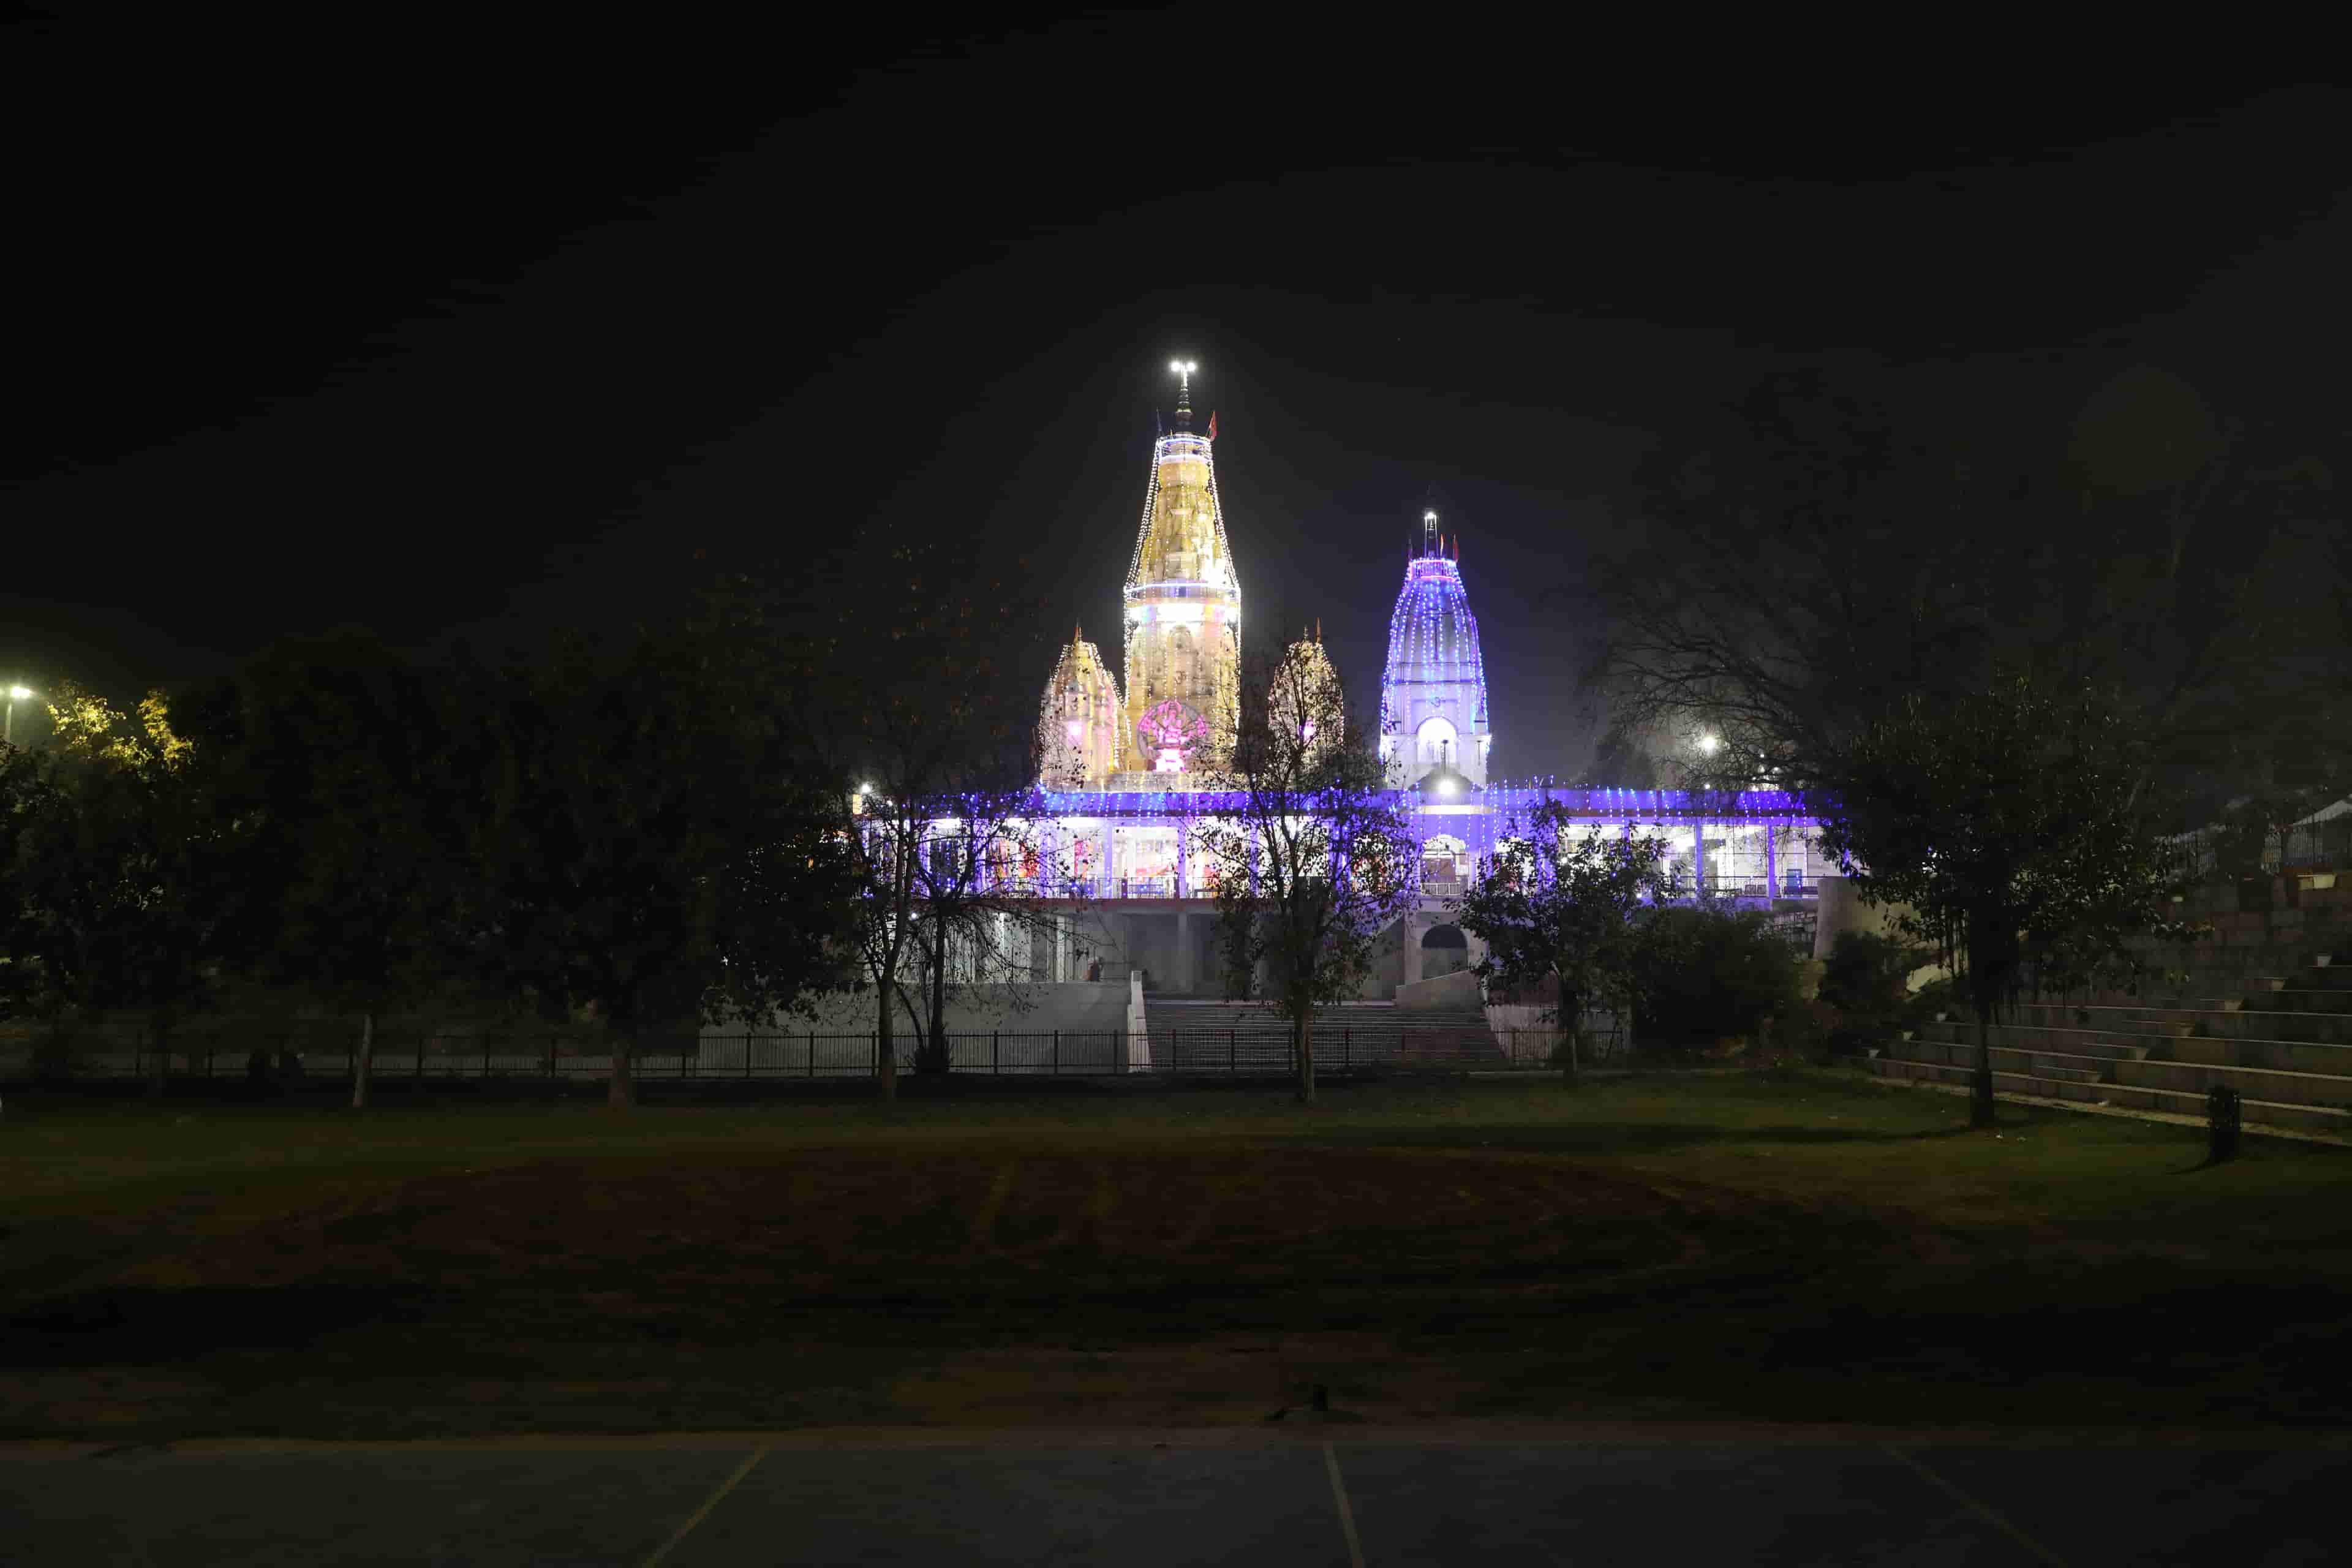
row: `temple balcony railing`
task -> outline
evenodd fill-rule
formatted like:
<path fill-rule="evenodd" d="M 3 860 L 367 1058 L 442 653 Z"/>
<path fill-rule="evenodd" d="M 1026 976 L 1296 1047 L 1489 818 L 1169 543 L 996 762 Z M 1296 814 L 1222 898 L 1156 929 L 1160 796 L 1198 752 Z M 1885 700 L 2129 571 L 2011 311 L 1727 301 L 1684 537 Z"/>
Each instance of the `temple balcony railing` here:
<path fill-rule="evenodd" d="M 985 885 L 992 892 L 1053 901 L 1118 901 L 1127 900 L 1210 900 L 1217 896 L 1214 882 L 1202 879 L 1102 877 L 1095 878 L 1008 877 L 989 879 Z M 1778 903 L 1818 898 L 1819 878 L 1790 877 L 1776 891 L 1759 879 L 1719 879 L 1702 895 L 1687 886 L 1664 902 L 1682 906 L 1705 901 L 1719 907 L 1768 910 Z M 1416 889 L 1424 910 L 1461 899 L 1475 885 L 1470 879 L 1424 879 Z"/>

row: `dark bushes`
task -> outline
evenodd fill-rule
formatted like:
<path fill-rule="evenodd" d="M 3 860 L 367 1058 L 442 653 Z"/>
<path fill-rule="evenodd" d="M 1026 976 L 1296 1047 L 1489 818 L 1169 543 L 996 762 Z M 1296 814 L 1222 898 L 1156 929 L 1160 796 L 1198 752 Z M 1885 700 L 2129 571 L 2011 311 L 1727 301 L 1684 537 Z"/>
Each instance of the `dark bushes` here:
<path fill-rule="evenodd" d="M 1711 1046 L 1728 1039 L 1761 1040 L 1774 1026 L 1793 1022 L 1798 1009 L 1799 956 L 1760 914 L 1731 914 L 1706 909 L 1657 909 L 1644 921 L 1633 959 L 1640 997 L 1636 1016 L 1640 1037 L 1647 1044 L 1686 1047 Z"/>

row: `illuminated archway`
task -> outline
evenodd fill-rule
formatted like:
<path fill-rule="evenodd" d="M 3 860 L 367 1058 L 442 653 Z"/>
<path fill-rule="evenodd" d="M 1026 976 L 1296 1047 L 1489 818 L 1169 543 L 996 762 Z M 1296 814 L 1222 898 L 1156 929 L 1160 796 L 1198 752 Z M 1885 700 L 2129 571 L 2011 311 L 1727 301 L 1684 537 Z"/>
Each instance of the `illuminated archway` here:
<path fill-rule="evenodd" d="M 1424 721 L 1416 732 L 1416 755 L 1419 762 L 1428 763 L 1458 763 L 1458 735 L 1454 724 L 1439 715 Z"/>

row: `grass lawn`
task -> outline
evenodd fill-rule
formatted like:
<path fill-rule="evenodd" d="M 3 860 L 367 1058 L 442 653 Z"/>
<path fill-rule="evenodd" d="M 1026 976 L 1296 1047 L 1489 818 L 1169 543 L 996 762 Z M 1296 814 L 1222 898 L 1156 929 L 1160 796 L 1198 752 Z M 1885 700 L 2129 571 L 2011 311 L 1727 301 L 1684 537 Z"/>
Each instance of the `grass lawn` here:
<path fill-rule="evenodd" d="M 2006 1106 L 2000 1137 L 1966 1132 L 1964 1100 L 1824 1069 L 1747 1073 L 1333 1087 L 1307 1112 L 1277 1088 L 874 1102 L 800 1099 L 737 1107 L 392 1104 L 373 1111 L 10 1095 L 0 1125 L 0 1436 L 392 1436 L 873 1424 L 1206 1425 L 1260 1420 L 1324 1383 L 1339 1411 L 1376 1421 L 1714 1419 L 2049 1426 L 2340 1426 L 2352 1417 L 2346 1308 L 2352 1298 L 2352 1152 L 2252 1138 L 2238 1162 L 2205 1169 L 2198 1131 Z"/>

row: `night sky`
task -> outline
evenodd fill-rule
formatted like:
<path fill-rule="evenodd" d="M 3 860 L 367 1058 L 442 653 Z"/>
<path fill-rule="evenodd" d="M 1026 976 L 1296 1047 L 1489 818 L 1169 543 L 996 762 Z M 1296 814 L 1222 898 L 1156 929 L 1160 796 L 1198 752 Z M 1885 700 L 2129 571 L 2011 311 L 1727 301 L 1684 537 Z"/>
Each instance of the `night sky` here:
<path fill-rule="evenodd" d="M 1375 679 L 1410 527 L 1433 486 L 1456 530 L 1493 691 L 1499 774 L 1570 771 L 1588 742 L 1574 685 L 1592 542 L 1634 523 L 1627 489 L 1644 453 L 1699 442 L 1722 405 L 1776 366 L 1822 360 L 1881 382 L 1905 408 L 2056 452 L 2074 411 L 2117 371 L 2149 363 L 2184 375 L 2215 408 L 2263 416 L 2342 404 L 2352 95 L 2323 86 L 2181 84 L 2183 71 L 2136 71 L 2114 91 L 2085 68 L 1862 85 L 1749 61 L 1741 76 L 1628 68 L 1593 39 L 1270 37 L 1243 11 L 1072 24 L 1003 37 L 597 32 L 579 10 L 547 33 L 272 19 L 240 33 L 36 18 L 0 38 L 13 160 L 5 632 L 0 660 L 20 679 L 126 684 L 204 675 L 280 634 L 357 621 L 419 648 L 662 614 L 708 565 L 832 549 L 874 521 L 986 539 L 1034 558 L 1062 636 L 1078 620 L 1114 656 L 1118 598 L 1170 357 L 1199 360 L 1253 638 L 1319 620 L 1350 684 Z"/>

